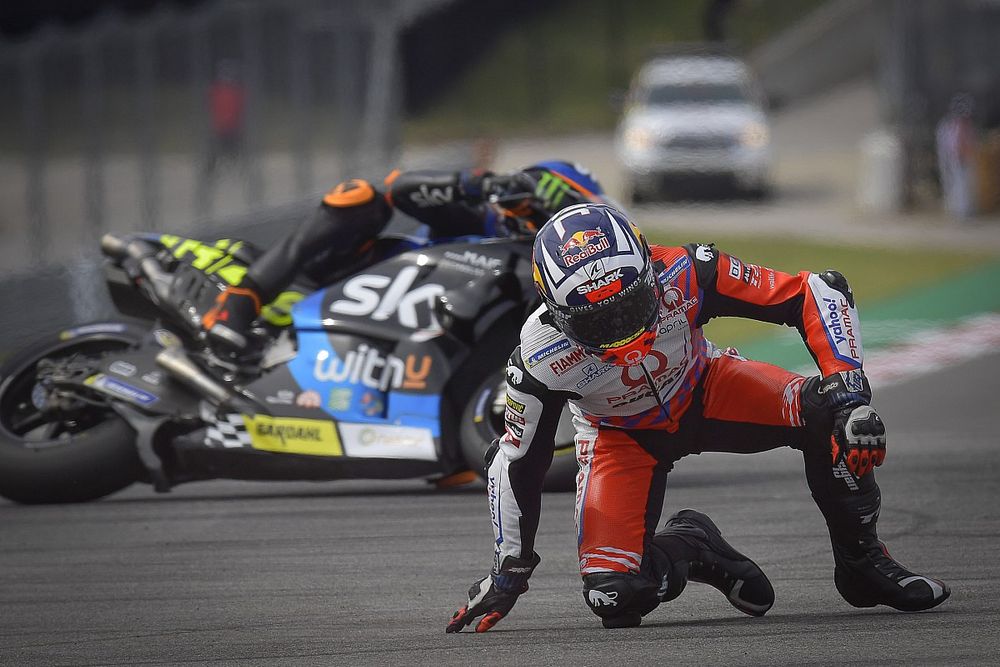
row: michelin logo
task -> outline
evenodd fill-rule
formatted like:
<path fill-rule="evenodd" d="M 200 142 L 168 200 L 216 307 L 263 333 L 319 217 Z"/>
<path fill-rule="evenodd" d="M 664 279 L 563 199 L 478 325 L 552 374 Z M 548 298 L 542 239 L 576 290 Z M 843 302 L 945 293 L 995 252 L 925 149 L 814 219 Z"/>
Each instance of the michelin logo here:
<path fill-rule="evenodd" d="M 156 402 L 159 399 L 154 395 L 130 384 L 118 380 L 102 374 L 95 376 L 86 383 L 94 387 L 118 396 L 131 402 L 146 405 Z"/>
<path fill-rule="evenodd" d="M 540 363 L 546 358 L 571 347 L 571 343 L 567 340 L 563 339 L 540 350 L 528 357 L 527 364 L 530 368 Z"/>
<path fill-rule="evenodd" d="M 665 273 L 661 274 L 659 280 L 661 284 L 665 285 L 673 281 L 681 272 L 690 267 L 690 260 L 688 256 L 684 255 L 671 266 Z"/>

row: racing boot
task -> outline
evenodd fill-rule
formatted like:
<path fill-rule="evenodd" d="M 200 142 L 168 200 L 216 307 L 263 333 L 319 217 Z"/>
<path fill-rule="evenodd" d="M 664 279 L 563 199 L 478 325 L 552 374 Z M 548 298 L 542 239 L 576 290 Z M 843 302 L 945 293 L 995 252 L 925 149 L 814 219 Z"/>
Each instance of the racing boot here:
<path fill-rule="evenodd" d="M 654 535 L 653 546 L 667 560 L 659 559 L 660 563 L 668 563 L 670 567 L 662 567 L 662 584 L 659 593 L 661 602 L 672 600 L 682 592 L 688 580 L 709 584 L 724 594 L 734 607 L 748 615 L 763 616 L 774 604 L 774 591 L 766 575 L 756 563 L 735 549 L 722 537 L 721 532 L 709 517 L 692 509 L 684 509 L 672 516 L 661 530 Z"/>
<path fill-rule="evenodd" d="M 848 603 L 856 607 L 871 607 L 881 604 L 906 612 L 922 611 L 939 605 L 950 596 L 950 587 L 942 581 L 913 573 L 892 558 L 885 546 L 877 537 L 873 524 L 870 529 L 863 532 L 856 544 L 833 544 L 835 564 L 835 586 Z"/>
<path fill-rule="evenodd" d="M 871 607 L 882 604 L 904 611 L 918 611 L 934 607 L 950 597 L 950 588 L 943 582 L 913 573 L 892 558 L 877 536 L 877 527 L 881 506 L 881 494 L 873 472 L 858 479 L 845 470 L 842 476 L 829 476 L 829 457 L 812 467 L 807 457 L 807 478 L 815 500 L 825 519 L 830 533 L 835 563 L 834 581 L 837 589 L 848 603 L 856 607 Z"/>
<path fill-rule="evenodd" d="M 243 283 L 239 286 L 230 285 L 217 296 L 215 304 L 202 318 L 202 326 L 213 349 L 226 357 L 237 358 L 247 355 L 252 350 L 249 333 L 252 324 L 261 312 L 261 302 L 258 292 L 248 280 L 244 279 Z"/>

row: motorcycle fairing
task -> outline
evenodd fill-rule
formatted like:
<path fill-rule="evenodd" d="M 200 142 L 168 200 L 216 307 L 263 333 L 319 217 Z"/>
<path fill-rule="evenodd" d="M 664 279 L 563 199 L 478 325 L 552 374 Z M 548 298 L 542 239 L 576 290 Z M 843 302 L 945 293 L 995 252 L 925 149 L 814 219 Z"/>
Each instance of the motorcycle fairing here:
<path fill-rule="evenodd" d="M 378 458 L 433 462 L 446 457 L 441 439 L 442 391 L 468 351 L 444 333 L 434 314 L 435 299 L 450 290 L 467 290 L 510 264 L 511 248 L 471 243 L 412 249 L 349 276 L 330 287 L 307 296 L 291 308 L 297 346 L 296 357 L 247 386 L 270 413 L 262 418 L 237 414 L 202 414 L 208 426 L 205 444 L 212 448 L 231 448 L 311 455 L 335 462 Z"/>
<path fill-rule="evenodd" d="M 337 422 L 328 418 L 320 419 L 263 414 L 217 413 L 207 404 L 202 405 L 201 417 L 205 424 L 204 445 L 211 449 L 241 449 L 329 458 L 356 459 L 386 459 L 438 461 L 436 441 L 428 428 L 382 424 Z"/>
<path fill-rule="evenodd" d="M 300 328 L 298 332 L 298 354 L 286 365 L 299 390 L 315 392 L 323 411 L 342 422 L 389 425 L 426 429 L 433 438 L 440 438 L 440 392 L 449 372 L 447 366 L 437 353 L 433 344 L 415 345 L 405 341 L 395 343 L 307 328 Z M 292 313 L 297 327 L 302 320 L 306 327 L 321 320 L 319 310 L 324 298 L 323 293 L 317 293 L 297 304 Z M 402 390 L 395 390 L 393 385 L 399 385 Z"/>
<path fill-rule="evenodd" d="M 328 419 L 305 418 L 264 414 L 248 415 L 237 413 L 218 413 L 206 404 L 202 404 L 201 416 L 206 425 L 204 440 L 206 447 L 227 449 L 245 448 L 278 453 L 330 457 L 342 457 L 344 453 L 340 438 L 333 421 Z"/>

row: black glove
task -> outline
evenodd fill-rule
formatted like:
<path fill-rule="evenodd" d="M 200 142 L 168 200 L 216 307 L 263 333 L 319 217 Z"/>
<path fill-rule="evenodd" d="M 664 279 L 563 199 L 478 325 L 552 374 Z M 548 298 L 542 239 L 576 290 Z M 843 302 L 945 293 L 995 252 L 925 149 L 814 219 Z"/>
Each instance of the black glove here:
<path fill-rule="evenodd" d="M 869 404 L 871 397 L 870 387 L 862 370 L 837 373 L 823 378 L 817 391 L 826 398 L 828 404 L 833 410 L 833 425 L 831 437 L 831 448 L 832 462 L 835 468 L 842 462 L 858 480 L 884 461 L 886 453 L 886 442 L 884 425 L 879 415 Z"/>
<path fill-rule="evenodd" d="M 214 306 L 202 316 L 201 324 L 211 342 L 229 354 L 237 354 L 250 348 L 249 335 L 251 325 L 261 312 L 261 300 L 257 290 L 248 278 L 239 286 L 229 286 L 217 296 Z"/>
<path fill-rule="evenodd" d="M 537 180 L 525 172 L 515 172 L 507 174 L 491 174 L 483 177 L 483 192 L 485 197 L 503 206 L 507 204 L 518 203 L 527 200 L 536 200 Z"/>
<path fill-rule="evenodd" d="M 528 198 L 534 198 L 537 185 L 536 179 L 524 172 L 514 172 L 507 174 L 495 174 L 491 172 L 479 170 L 463 170 L 457 174 L 458 190 L 458 198 L 468 203 L 473 204 L 491 201 L 521 201 Z"/>
<path fill-rule="evenodd" d="M 484 180 L 484 184 L 488 189 L 488 202 L 495 207 L 502 216 L 503 224 L 511 234 L 522 234 L 533 235 L 557 210 L 549 207 L 538 193 L 538 181 L 527 172 L 515 172 L 510 174 L 494 176 Z"/>
<path fill-rule="evenodd" d="M 458 198 L 462 201 L 473 205 L 482 203 L 488 199 L 490 194 L 489 189 L 489 181 L 494 175 L 490 172 L 479 169 L 473 170 L 463 170 L 457 173 L 458 193 Z"/>
<path fill-rule="evenodd" d="M 520 595 L 528 591 L 528 578 L 540 562 L 540 558 L 536 553 L 530 560 L 506 557 L 500 570 L 476 582 L 470 587 L 468 603 L 454 613 L 446 629 L 447 633 L 458 632 L 471 623 L 479 616 L 484 616 L 475 627 L 476 632 L 486 632 L 510 612 Z"/>

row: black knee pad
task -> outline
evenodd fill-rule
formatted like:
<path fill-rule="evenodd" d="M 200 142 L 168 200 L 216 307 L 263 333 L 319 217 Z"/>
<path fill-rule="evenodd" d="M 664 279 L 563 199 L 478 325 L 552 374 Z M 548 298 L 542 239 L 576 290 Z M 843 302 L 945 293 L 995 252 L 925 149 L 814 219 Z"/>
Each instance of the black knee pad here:
<path fill-rule="evenodd" d="M 640 616 L 647 614 L 659 604 L 657 583 L 640 575 L 610 572 L 583 575 L 584 586 L 583 595 L 587 604 L 595 614 L 604 619 L 638 614 Z"/>

